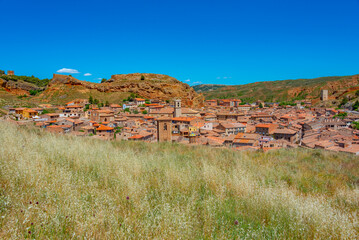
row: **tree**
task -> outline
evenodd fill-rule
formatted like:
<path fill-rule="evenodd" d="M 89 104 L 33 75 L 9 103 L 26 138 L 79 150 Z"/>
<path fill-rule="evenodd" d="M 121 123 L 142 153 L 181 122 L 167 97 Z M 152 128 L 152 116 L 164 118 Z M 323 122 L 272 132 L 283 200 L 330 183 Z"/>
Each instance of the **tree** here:
<path fill-rule="evenodd" d="M 92 104 L 94 103 L 94 100 L 92 96 L 90 96 L 89 99 L 89 103 Z"/>
<path fill-rule="evenodd" d="M 141 80 L 145 80 L 145 79 L 144 75 L 141 75 Z"/>
<path fill-rule="evenodd" d="M 35 95 L 40 91 L 37 90 L 31 90 L 29 91 L 30 95 L 34 96 Z"/>
<path fill-rule="evenodd" d="M 147 114 L 148 113 L 147 110 L 145 110 L 141 112 L 143 113 L 141 114 Z"/>
<path fill-rule="evenodd" d="M 358 100 L 354 103 L 353 108 L 353 110 L 358 110 L 359 106 L 359 101 Z"/>
<path fill-rule="evenodd" d="M 348 99 L 345 97 L 344 97 L 339 105 L 339 107 L 341 107 L 347 103 L 348 103 Z"/>
<path fill-rule="evenodd" d="M 133 112 L 134 114 L 138 114 L 139 113 L 138 110 L 135 109 Z"/>
<path fill-rule="evenodd" d="M 107 81 L 107 79 L 103 78 L 102 77 L 101 83 L 103 83 Z"/>
<path fill-rule="evenodd" d="M 99 104 L 99 100 L 98 99 L 94 99 L 93 103 L 95 104 Z"/>
<path fill-rule="evenodd" d="M 105 105 L 107 107 L 110 105 L 108 100 L 107 102 L 106 100 Z"/>
<path fill-rule="evenodd" d="M 259 105 L 259 108 L 263 108 L 263 106 L 261 102 Z"/>
<path fill-rule="evenodd" d="M 338 118 L 344 119 L 348 114 L 347 112 L 342 112 L 344 113 L 340 113 L 338 114 L 333 116 L 333 118 L 339 117 Z"/>
<path fill-rule="evenodd" d="M 6 74 L 5 73 L 5 71 L 1 70 L 0 71 L 0 75 Z"/>
<path fill-rule="evenodd" d="M 359 96 L 359 90 L 357 90 L 355 94 L 357 96 Z"/>

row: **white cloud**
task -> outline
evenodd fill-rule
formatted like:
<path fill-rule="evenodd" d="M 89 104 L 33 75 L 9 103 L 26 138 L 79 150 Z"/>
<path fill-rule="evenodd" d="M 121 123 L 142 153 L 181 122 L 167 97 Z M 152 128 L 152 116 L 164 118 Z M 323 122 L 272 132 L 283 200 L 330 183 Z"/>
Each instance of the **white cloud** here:
<path fill-rule="evenodd" d="M 201 84 L 203 82 L 197 81 L 195 82 L 192 83 L 194 84 Z"/>
<path fill-rule="evenodd" d="M 85 73 L 84 76 L 91 76 L 93 74 L 89 73 Z"/>
<path fill-rule="evenodd" d="M 69 73 L 74 74 L 79 73 L 79 71 L 75 69 L 63 68 L 56 71 L 59 73 Z"/>
<path fill-rule="evenodd" d="M 186 79 L 188 80 L 183 80 L 186 82 L 190 82 L 190 79 Z"/>
<path fill-rule="evenodd" d="M 102 78 L 97 78 L 97 80 L 102 80 Z"/>

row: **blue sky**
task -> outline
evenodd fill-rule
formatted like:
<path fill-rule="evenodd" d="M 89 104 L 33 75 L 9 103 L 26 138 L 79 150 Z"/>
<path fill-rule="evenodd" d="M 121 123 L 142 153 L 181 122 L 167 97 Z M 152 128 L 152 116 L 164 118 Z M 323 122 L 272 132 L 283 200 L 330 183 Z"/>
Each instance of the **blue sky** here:
<path fill-rule="evenodd" d="M 261 81 L 318 77 L 359 74 L 359 0 L 314 0 L 255 0 L 249 1 L 235 0 L 207 1 L 167 0 L 141 0 L 121 1 L 39 0 L 0 0 L 0 30 L 0 70 L 15 70 L 16 75 L 33 75 L 43 78 L 51 78 L 53 73 L 65 68 L 62 72 L 79 71 L 71 75 L 82 80 L 97 82 L 99 78 L 110 78 L 112 74 L 141 72 L 167 74 L 191 85 L 199 83 L 222 84 L 240 84 Z"/>

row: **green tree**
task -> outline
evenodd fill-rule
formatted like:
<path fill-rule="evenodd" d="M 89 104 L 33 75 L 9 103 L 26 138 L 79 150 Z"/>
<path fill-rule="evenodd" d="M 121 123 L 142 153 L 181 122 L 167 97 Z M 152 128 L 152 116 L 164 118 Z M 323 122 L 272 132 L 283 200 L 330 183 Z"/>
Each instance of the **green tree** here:
<path fill-rule="evenodd" d="M 145 79 L 144 75 L 141 75 L 141 80 L 145 80 Z"/>
<path fill-rule="evenodd" d="M 135 109 L 133 112 L 134 114 L 138 114 L 139 113 L 138 110 Z"/>
<path fill-rule="evenodd" d="M 102 77 L 101 83 L 103 83 L 107 81 L 107 79 L 103 78 Z"/>
<path fill-rule="evenodd" d="M 108 100 L 107 102 L 106 100 L 105 105 L 107 107 L 110 105 Z"/>
<path fill-rule="evenodd" d="M 30 95 L 34 96 L 35 95 L 40 91 L 37 90 L 31 90 L 29 91 Z"/>
<path fill-rule="evenodd" d="M 339 107 L 341 107 L 347 103 L 348 103 L 348 99 L 345 97 L 344 97 L 339 105 Z"/>
<path fill-rule="evenodd" d="M 94 99 L 93 103 L 95 104 L 99 104 L 100 103 L 98 99 Z"/>
<path fill-rule="evenodd" d="M 259 105 L 259 108 L 263 108 L 263 106 L 261 102 Z"/>
<path fill-rule="evenodd" d="M 141 112 L 143 113 L 141 114 L 147 114 L 148 113 L 147 110 L 145 110 Z"/>
<path fill-rule="evenodd" d="M 355 94 L 358 98 L 359 96 L 359 90 L 357 90 Z"/>
<path fill-rule="evenodd" d="M 340 113 L 338 114 L 333 116 L 333 118 L 338 118 L 336 117 L 343 119 L 349 114 L 346 112 L 342 112 L 344 113 Z"/>
<path fill-rule="evenodd" d="M 5 73 L 5 71 L 1 70 L 0 71 L 0 75 L 6 74 Z"/>
<path fill-rule="evenodd" d="M 358 100 L 354 103 L 353 108 L 353 110 L 358 110 L 359 106 L 359 101 Z"/>
<path fill-rule="evenodd" d="M 89 102 L 90 104 L 94 104 L 94 100 L 92 96 L 89 97 Z"/>

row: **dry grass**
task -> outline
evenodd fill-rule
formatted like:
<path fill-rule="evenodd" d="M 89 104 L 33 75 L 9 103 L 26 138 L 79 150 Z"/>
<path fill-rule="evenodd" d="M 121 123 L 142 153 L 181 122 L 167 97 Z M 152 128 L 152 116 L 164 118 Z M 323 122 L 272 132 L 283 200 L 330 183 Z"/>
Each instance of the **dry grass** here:
<path fill-rule="evenodd" d="M 21 128 L 0 121 L 0 239 L 21 239 L 25 238 L 50 239 L 94 238 L 99 239 L 123 238 L 128 239 L 228 239 L 358 239 L 359 173 L 358 157 L 321 151 L 295 150 L 284 150 L 266 153 L 256 152 L 238 152 L 201 147 L 190 147 L 174 144 L 153 144 L 126 142 L 104 142 L 92 139 L 48 134 L 35 129 Z"/>

